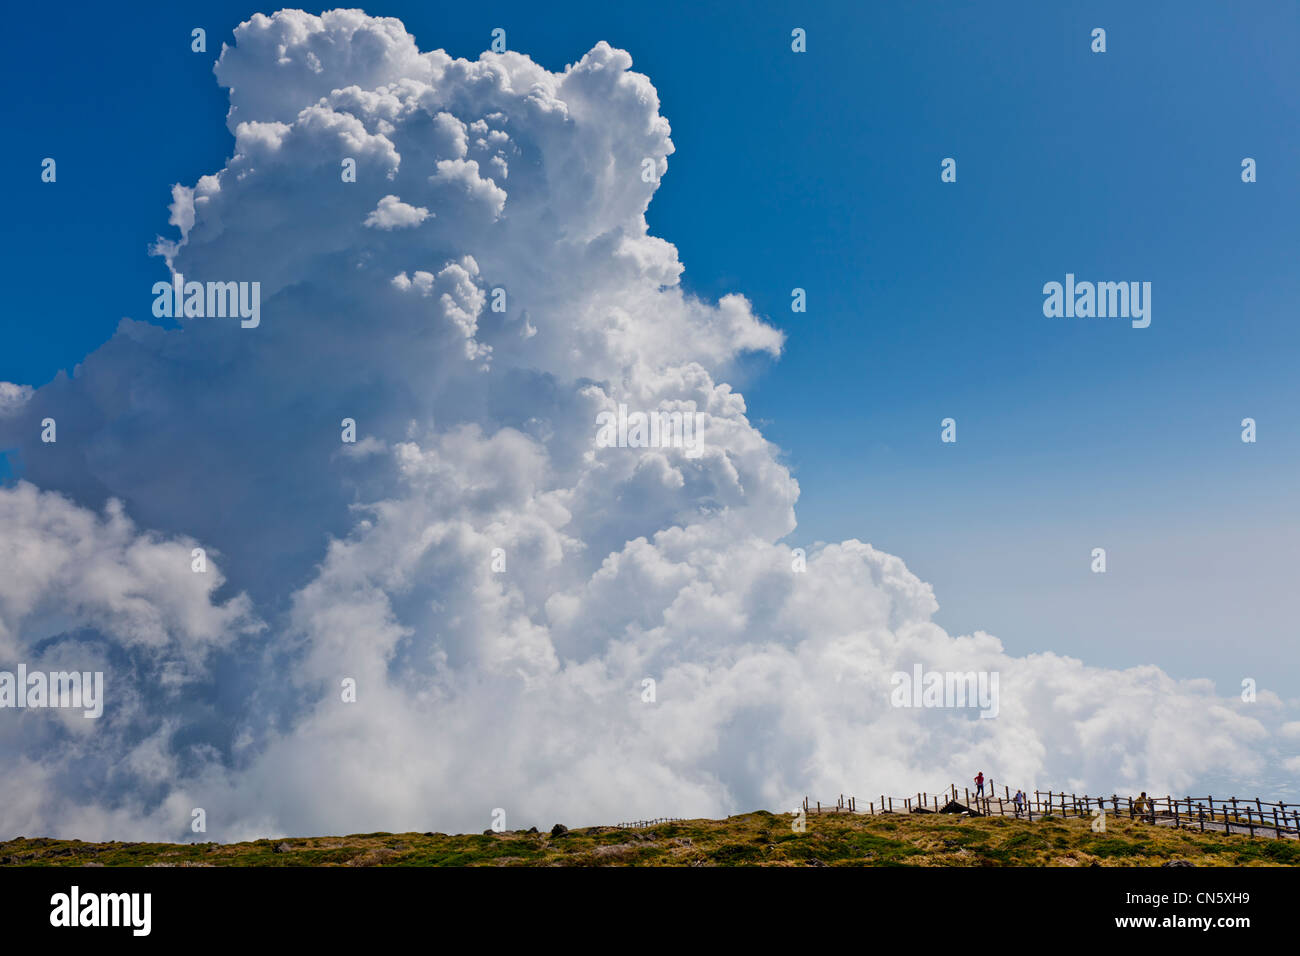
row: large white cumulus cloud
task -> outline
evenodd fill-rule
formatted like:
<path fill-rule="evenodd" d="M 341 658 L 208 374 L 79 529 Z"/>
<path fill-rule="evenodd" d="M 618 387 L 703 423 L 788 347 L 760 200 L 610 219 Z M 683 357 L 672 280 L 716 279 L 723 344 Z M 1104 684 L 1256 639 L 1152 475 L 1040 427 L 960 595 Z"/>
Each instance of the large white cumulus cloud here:
<path fill-rule="evenodd" d="M 235 153 L 220 171 L 175 189 L 164 259 L 191 281 L 260 281 L 262 325 L 249 331 L 226 319 L 186 319 L 178 330 L 130 320 L 76 372 L 39 390 L 0 386 L 0 447 L 17 448 L 24 479 L 0 491 L 0 583 L 0 648 L 8 660 L 107 670 L 110 700 L 101 722 L 1 713 L 0 836 L 41 831 L 88 837 L 186 837 L 192 807 L 206 808 L 210 835 L 483 828 L 502 806 L 511 826 L 789 807 L 801 795 L 933 789 L 982 769 L 1005 781 L 1061 787 L 1177 789 L 1211 766 L 1255 774 L 1267 749 L 1269 700 L 1252 712 L 1151 667 L 1109 672 L 1048 653 L 1015 659 L 989 634 L 953 638 L 933 623 L 935 597 L 899 560 L 855 540 L 810 546 L 805 574 L 791 571 L 797 485 L 728 382 L 747 353 L 779 357 L 784 339 L 738 294 L 707 303 L 682 291 L 676 248 L 648 232 L 644 215 L 657 184 L 642 179 L 645 159 L 662 175 L 674 147 L 652 83 L 605 42 L 559 74 L 513 52 L 467 61 L 421 51 L 399 22 L 353 11 L 283 12 L 243 23 L 215 69 L 230 94 Z M 889 675 L 913 668 L 1000 673 L 1000 716 L 891 707 Z M 618 407 L 701 413 L 703 451 L 596 447 L 596 416 Z M 192 547 L 213 555 L 206 577 L 191 572 Z M 58 419 L 57 444 L 36 440 L 44 416 Z M 343 418 L 357 421 L 358 444 L 339 442 Z M 342 679 L 356 680 L 357 703 L 341 701 Z M 641 701 L 645 677 L 657 681 L 655 703 Z M 492 312 L 493 289 L 504 289 L 505 312 Z M 341 178 L 343 160 L 355 160 L 356 182 Z"/>

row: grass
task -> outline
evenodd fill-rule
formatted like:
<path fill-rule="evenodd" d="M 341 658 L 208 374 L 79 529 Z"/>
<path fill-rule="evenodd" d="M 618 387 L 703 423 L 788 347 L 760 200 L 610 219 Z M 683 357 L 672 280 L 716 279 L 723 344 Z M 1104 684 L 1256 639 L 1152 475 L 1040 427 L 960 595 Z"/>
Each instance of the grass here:
<path fill-rule="evenodd" d="M 1108 819 L 1106 833 L 1092 833 L 1090 820 L 1052 818 L 1030 821 L 1007 818 L 963 818 L 946 815 L 861 816 L 842 814 L 810 815 L 805 833 L 792 833 L 789 816 L 760 811 L 721 820 L 691 820 L 634 830 L 597 826 L 557 835 L 517 831 L 490 834 L 376 833 L 221 844 L 92 843 L 70 840 L 20 838 L 0 844 L 0 865 L 7 866 L 888 866 L 1158 866 L 1176 858 L 1201 866 L 1300 866 L 1300 842 L 1157 827 L 1139 821 Z"/>

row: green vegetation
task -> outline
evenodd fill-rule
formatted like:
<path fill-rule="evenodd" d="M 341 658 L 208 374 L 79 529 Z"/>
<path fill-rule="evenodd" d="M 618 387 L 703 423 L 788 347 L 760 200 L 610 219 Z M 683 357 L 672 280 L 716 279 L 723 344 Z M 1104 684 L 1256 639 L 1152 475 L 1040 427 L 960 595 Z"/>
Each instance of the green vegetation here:
<path fill-rule="evenodd" d="M 637 830 L 597 826 L 560 833 L 512 831 L 498 834 L 378 833 L 217 844 L 90 843 L 49 839 L 17 839 L 0 844 L 0 866 L 27 866 L 755 866 L 1158 866 L 1177 858 L 1202 866 L 1300 866 L 1300 842 L 1160 827 L 1133 820 L 1108 820 L 1106 833 L 1092 833 L 1090 820 L 1054 817 L 1032 821 L 1008 818 L 963 818 L 946 815 L 861 816 L 846 814 L 810 815 L 805 833 L 792 833 L 789 816 L 760 811 L 723 820 L 684 821 Z"/>

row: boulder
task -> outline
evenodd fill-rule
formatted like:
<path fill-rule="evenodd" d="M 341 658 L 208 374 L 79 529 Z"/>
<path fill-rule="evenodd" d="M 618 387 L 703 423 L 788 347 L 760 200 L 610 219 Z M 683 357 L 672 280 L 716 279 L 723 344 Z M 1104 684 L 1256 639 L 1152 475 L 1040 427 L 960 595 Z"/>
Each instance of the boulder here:
<path fill-rule="evenodd" d="M 955 814 L 960 814 L 964 813 L 975 817 L 984 815 L 980 811 L 974 810 L 966 806 L 955 800 L 951 800 L 941 808 L 940 813 Z"/>

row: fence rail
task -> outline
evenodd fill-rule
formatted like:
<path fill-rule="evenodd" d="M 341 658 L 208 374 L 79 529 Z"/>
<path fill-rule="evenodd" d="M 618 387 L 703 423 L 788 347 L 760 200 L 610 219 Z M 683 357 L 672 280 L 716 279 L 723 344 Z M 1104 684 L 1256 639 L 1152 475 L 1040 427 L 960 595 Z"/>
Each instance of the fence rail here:
<path fill-rule="evenodd" d="M 997 795 L 997 787 L 990 778 L 982 792 L 972 794 L 969 787 L 959 791 L 955 783 L 938 792 L 921 791 L 901 798 L 883 794 L 865 802 L 841 793 L 834 805 L 804 798 L 802 806 L 806 813 L 850 813 L 864 815 L 907 813 L 969 812 L 986 816 L 1024 816 L 1029 820 L 1050 816 L 1098 817 L 1103 813 L 1143 820 L 1155 825 L 1286 839 L 1300 839 L 1300 803 L 1270 802 L 1257 798 L 1172 797 L 1147 797 L 1145 802 L 1132 796 L 1095 796 L 1053 791 L 1024 791 L 1024 802 L 1017 807 L 1007 786 L 1003 786 L 1003 796 Z"/>
<path fill-rule="evenodd" d="M 652 820 L 647 820 L 627 822 L 622 822 L 615 826 L 620 829 L 638 829 L 660 824 L 669 823 L 681 822 L 681 818 L 657 818 Z"/>

